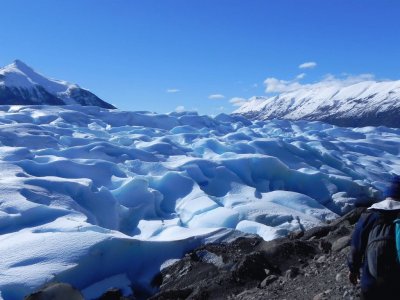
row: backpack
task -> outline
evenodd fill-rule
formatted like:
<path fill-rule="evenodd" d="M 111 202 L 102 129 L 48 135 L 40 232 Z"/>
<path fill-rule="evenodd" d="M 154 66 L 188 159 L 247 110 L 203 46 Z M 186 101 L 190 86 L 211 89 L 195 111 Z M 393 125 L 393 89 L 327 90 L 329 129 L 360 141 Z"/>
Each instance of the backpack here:
<path fill-rule="evenodd" d="M 400 219 L 398 215 L 398 218 L 394 221 L 395 225 L 395 240 L 396 246 L 397 260 L 400 264 Z"/>
<path fill-rule="evenodd" d="M 399 269 L 398 250 L 400 247 L 400 220 L 395 222 L 399 212 L 379 212 L 374 212 L 379 214 L 379 218 L 374 223 L 368 237 L 368 242 L 366 250 L 366 257 L 370 274 L 377 280 L 381 279 L 390 278 L 396 273 L 397 274 Z M 399 248 L 396 249 L 397 239 L 396 235 L 398 235 L 399 241 L 398 239 Z M 399 227 L 398 231 L 396 231 L 396 227 Z"/>

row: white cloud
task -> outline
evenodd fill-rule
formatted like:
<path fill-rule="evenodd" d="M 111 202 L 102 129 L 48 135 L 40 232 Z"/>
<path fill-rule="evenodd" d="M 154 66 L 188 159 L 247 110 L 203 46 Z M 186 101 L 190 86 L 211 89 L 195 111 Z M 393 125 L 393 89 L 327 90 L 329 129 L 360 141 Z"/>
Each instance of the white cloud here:
<path fill-rule="evenodd" d="M 248 101 L 246 100 L 248 99 L 237 97 L 233 97 L 235 98 L 232 98 L 228 101 L 234 106 L 241 106 Z"/>
<path fill-rule="evenodd" d="M 302 86 L 297 80 L 297 79 L 291 81 L 283 80 L 282 80 L 272 77 L 265 79 L 264 83 L 266 87 L 265 92 L 268 93 L 278 93 L 289 92 L 301 88 Z"/>
<path fill-rule="evenodd" d="M 171 89 L 167 89 L 166 92 L 169 93 L 176 93 L 180 92 L 180 89 L 172 88 Z"/>
<path fill-rule="evenodd" d="M 220 94 L 211 94 L 213 95 L 209 95 L 208 98 L 211 99 L 216 100 L 220 99 L 224 99 L 225 97 L 224 95 Z"/>
<path fill-rule="evenodd" d="M 256 84 L 255 82 L 252 86 L 253 88 L 257 88 L 258 86 L 257 82 Z"/>
<path fill-rule="evenodd" d="M 306 75 L 306 73 L 301 73 L 297 75 L 296 78 L 297 79 L 299 80 L 304 78 Z"/>
<path fill-rule="evenodd" d="M 332 74 L 328 74 L 324 75 L 322 80 L 318 82 L 312 84 L 306 85 L 304 86 L 323 86 L 334 85 L 343 87 L 359 83 L 364 81 L 368 81 L 375 80 L 375 75 L 370 73 L 366 73 L 357 75 L 353 75 L 345 73 L 340 75 L 339 77 Z"/>
<path fill-rule="evenodd" d="M 363 81 L 374 80 L 375 76 L 372 74 L 366 74 L 354 75 L 344 74 L 339 77 L 337 77 L 331 74 L 327 74 L 321 79 L 323 80 L 313 83 L 303 84 L 298 81 L 303 78 L 302 73 L 294 78 L 296 79 L 290 80 L 283 80 L 272 77 L 267 78 L 264 82 L 265 86 L 265 93 L 282 93 L 295 91 L 301 89 L 310 89 L 322 87 L 331 86 L 343 87 L 358 83 Z"/>
<path fill-rule="evenodd" d="M 298 67 L 301 69 L 309 69 L 313 68 L 317 66 L 317 63 L 312 61 L 308 62 L 306 62 L 299 65 Z"/>
<path fill-rule="evenodd" d="M 354 75 L 344 74 L 345 78 L 345 80 L 344 81 L 349 84 L 357 83 L 363 81 L 368 81 L 375 80 L 375 75 L 370 73 L 363 73 L 365 74 Z"/>
<path fill-rule="evenodd" d="M 175 113 L 176 112 L 180 113 L 178 112 L 184 112 L 185 111 L 185 107 L 181 105 L 179 107 L 178 105 L 175 109 Z"/>

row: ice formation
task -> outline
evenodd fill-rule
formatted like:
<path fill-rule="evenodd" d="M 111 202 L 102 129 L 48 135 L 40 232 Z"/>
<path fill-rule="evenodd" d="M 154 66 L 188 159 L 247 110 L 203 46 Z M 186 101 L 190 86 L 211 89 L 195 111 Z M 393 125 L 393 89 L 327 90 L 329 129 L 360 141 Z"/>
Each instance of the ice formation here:
<path fill-rule="evenodd" d="M 383 198 L 391 174 L 400 173 L 400 130 L 382 127 L 342 128 L 318 122 L 294 121 L 279 121 L 251 122 L 240 116 L 219 115 L 215 117 L 201 116 L 191 112 L 163 114 L 115 111 L 94 107 L 67 106 L 0 106 L 0 254 L 0 290 L 2 299 L 19 299 L 50 281 L 68 282 L 82 291 L 87 299 L 96 298 L 109 287 L 117 285 L 128 295 L 132 284 L 133 294 L 150 288 L 149 282 L 165 263 L 182 256 L 186 251 L 205 242 L 224 239 L 238 230 L 246 233 L 257 234 L 268 240 L 330 220 L 350 210 L 356 202 Z"/>

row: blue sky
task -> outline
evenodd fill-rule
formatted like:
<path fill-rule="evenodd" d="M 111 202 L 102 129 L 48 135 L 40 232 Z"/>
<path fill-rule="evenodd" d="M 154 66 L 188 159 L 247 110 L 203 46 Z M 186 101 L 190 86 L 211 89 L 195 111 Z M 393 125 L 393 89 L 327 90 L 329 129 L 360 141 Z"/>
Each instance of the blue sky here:
<path fill-rule="evenodd" d="M 265 95 L 265 79 L 270 78 L 287 81 L 297 80 L 302 83 L 317 82 L 329 73 L 339 77 L 344 73 L 353 75 L 372 74 L 378 79 L 400 79 L 400 0 L 263 0 L 115 0 L 14 0 L 10 1 L 0 0 L 2 27 L 0 34 L 0 65 L 5 65 L 18 58 L 45 75 L 77 83 L 124 110 L 147 110 L 161 112 L 168 112 L 180 107 L 190 110 L 196 109 L 201 113 L 216 114 L 220 112 L 231 112 L 234 108 L 229 101 L 234 97 L 247 98 L 256 95 Z M 315 62 L 307 68 L 298 68 L 302 63 Z M 210 99 L 209 95 L 221 95 L 215 99 Z M 294 79 L 303 72 L 302 79 Z"/>

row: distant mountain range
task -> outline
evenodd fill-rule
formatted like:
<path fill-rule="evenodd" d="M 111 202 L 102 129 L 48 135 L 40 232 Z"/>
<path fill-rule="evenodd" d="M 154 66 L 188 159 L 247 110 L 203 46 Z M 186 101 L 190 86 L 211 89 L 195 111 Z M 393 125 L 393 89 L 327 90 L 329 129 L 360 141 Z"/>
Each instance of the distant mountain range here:
<path fill-rule="evenodd" d="M 12 64 L 6 66 L 0 69 L 0 105 L 66 105 L 77 104 L 85 106 L 98 106 L 110 109 L 115 109 L 114 106 L 104 101 L 89 91 L 80 87 L 75 84 L 60 80 L 50 79 L 36 72 L 26 64 L 19 60 L 15 60 Z"/>
<path fill-rule="evenodd" d="M 282 93 L 276 96 L 268 97 L 253 97 L 238 109 L 234 113 L 243 115 L 254 120 L 282 119 L 295 120 L 315 120 L 322 121 L 336 125 L 341 126 L 357 127 L 362 126 L 377 126 L 400 127 L 400 80 L 396 81 L 378 81 L 369 80 L 360 82 L 344 84 L 343 82 L 334 81 L 315 84 L 305 85 L 295 90 Z"/>

